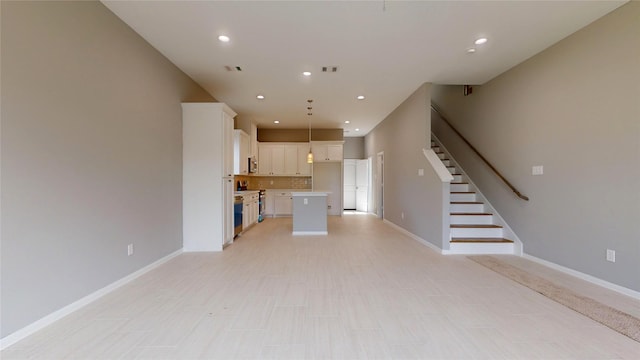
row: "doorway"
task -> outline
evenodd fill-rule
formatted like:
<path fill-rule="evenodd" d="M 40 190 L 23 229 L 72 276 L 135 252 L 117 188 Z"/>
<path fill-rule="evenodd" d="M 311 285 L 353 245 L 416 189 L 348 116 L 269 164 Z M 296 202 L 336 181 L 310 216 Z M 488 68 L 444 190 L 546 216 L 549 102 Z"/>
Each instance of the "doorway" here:
<path fill-rule="evenodd" d="M 370 184 L 370 171 L 369 160 L 344 159 L 343 184 L 343 210 L 354 210 L 360 212 L 369 212 Z"/>

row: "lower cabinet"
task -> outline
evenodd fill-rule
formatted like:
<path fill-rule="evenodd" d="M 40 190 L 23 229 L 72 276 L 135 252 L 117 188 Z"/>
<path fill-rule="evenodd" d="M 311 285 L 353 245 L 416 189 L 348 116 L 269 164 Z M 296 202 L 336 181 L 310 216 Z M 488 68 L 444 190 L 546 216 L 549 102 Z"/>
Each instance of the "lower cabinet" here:
<path fill-rule="evenodd" d="M 292 196 L 290 191 L 273 191 L 267 190 L 266 197 L 265 215 L 273 217 L 276 216 L 292 216 L 293 202 Z"/>
<path fill-rule="evenodd" d="M 243 196 L 243 211 L 242 215 L 243 221 L 243 229 L 246 229 L 254 224 L 258 222 L 259 210 L 259 197 L 258 192 L 254 194 L 248 194 Z"/>
<path fill-rule="evenodd" d="M 291 193 L 280 193 L 275 196 L 274 211 L 275 215 L 279 215 L 292 216 L 292 198 Z"/>

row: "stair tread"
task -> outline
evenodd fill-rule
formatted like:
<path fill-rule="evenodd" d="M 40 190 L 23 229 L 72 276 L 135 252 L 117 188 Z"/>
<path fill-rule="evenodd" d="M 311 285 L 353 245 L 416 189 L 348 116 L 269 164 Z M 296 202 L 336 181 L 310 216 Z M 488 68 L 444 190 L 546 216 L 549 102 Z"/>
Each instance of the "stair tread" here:
<path fill-rule="evenodd" d="M 450 184 L 463 185 L 467 185 L 470 183 L 466 182 L 452 182 Z"/>
<path fill-rule="evenodd" d="M 454 213 L 450 213 L 450 215 L 455 216 L 491 216 L 494 214 L 490 213 L 486 213 L 482 212 L 477 213 L 459 212 L 452 212 Z"/>
<path fill-rule="evenodd" d="M 453 194 L 476 194 L 476 192 L 470 191 L 453 191 L 449 193 Z"/>
<path fill-rule="evenodd" d="M 493 224 L 451 224 L 450 227 L 453 228 L 502 228 L 502 226 Z"/>
<path fill-rule="evenodd" d="M 450 202 L 450 204 L 483 204 L 483 202 Z"/>
<path fill-rule="evenodd" d="M 450 242 L 453 243 L 513 243 L 513 241 L 505 238 L 452 238 Z"/>

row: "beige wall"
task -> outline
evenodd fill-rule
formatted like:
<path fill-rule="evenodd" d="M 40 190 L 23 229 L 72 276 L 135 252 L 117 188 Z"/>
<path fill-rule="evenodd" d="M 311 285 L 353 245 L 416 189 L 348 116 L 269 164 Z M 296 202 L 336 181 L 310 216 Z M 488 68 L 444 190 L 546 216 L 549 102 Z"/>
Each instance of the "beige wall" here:
<path fill-rule="evenodd" d="M 258 129 L 258 142 L 309 142 L 309 129 Z M 343 129 L 312 129 L 311 134 L 311 141 L 339 141 L 343 140 Z"/>
<path fill-rule="evenodd" d="M 442 194 L 441 183 L 434 172 L 430 170 L 430 166 L 422 151 L 430 145 L 430 129 L 431 125 L 429 108 L 431 84 L 423 84 L 365 137 L 365 156 L 373 158 L 373 169 L 372 174 L 376 174 L 376 157 L 379 152 L 384 152 L 384 218 L 417 236 L 432 243 L 438 247 L 442 247 Z M 418 176 L 419 169 L 425 169 L 425 176 Z M 376 198 L 376 207 L 379 202 Z"/>
<path fill-rule="evenodd" d="M 364 146 L 365 142 L 364 141 L 364 137 L 346 137 L 344 144 L 344 159 L 364 159 L 365 157 Z"/>
<path fill-rule="evenodd" d="M 182 248 L 181 193 L 182 162 L 181 101 L 211 101 L 215 100 L 98 2 L 3 2 L 1 20 L 2 179 L 1 325 L 3 337 L 173 252 Z M 127 257 L 127 246 L 134 243 L 135 255 Z"/>
<path fill-rule="evenodd" d="M 439 121 L 433 121 L 433 130 L 521 239 L 526 253 L 640 292 L 640 119 L 640 2 L 631 2 L 482 86 L 474 87 L 473 95 L 463 98 L 461 86 L 433 86 L 432 97 L 454 124 L 517 188 L 532 200 L 525 202 L 517 198 Z M 617 250 L 616 264 L 605 261 L 606 249 Z M 535 165 L 544 165 L 544 176 L 532 176 L 530 168 Z"/>

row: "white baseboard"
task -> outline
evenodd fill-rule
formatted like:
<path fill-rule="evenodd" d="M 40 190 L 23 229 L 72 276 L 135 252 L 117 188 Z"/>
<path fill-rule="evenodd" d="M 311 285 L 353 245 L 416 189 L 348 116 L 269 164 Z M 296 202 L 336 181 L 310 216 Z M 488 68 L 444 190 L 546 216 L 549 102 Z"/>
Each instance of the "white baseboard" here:
<path fill-rule="evenodd" d="M 447 254 L 448 251 L 439 248 L 435 245 L 431 243 L 412 233 L 405 229 L 386 219 L 383 219 L 383 223 L 387 224 L 396 230 L 426 246 L 432 250 L 441 254 Z"/>
<path fill-rule="evenodd" d="M 522 257 L 532 261 L 578 278 L 603 287 L 631 297 L 640 300 L 640 292 L 615 284 L 595 277 L 545 260 L 536 257 L 525 253 Z"/>
<path fill-rule="evenodd" d="M 328 232 L 326 231 L 294 231 L 293 230 L 292 235 L 297 236 L 318 235 L 328 235 Z"/>
<path fill-rule="evenodd" d="M 103 296 L 134 280 L 144 274 L 150 271 L 182 253 L 182 248 L 120 279 L 50 314 L 13 333 L 8 335 L 0 340 L 0 350 L 3 350 L 32 334 L 42 329 L 60 319 L 99 299 Z"/>

